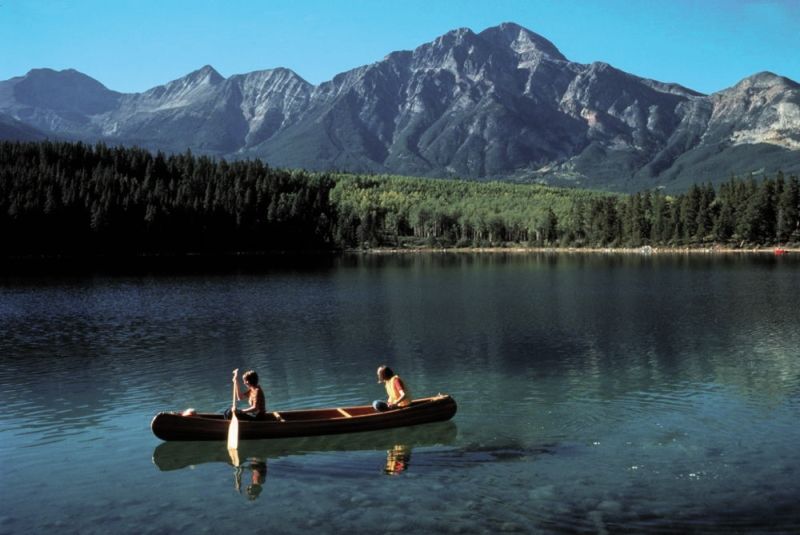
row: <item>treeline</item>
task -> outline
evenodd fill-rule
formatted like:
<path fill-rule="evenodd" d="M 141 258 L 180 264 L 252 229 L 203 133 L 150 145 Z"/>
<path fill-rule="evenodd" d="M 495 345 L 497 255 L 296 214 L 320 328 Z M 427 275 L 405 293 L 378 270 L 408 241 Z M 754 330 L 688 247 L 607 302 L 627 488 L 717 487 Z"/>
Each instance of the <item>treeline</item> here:
<path fill-rule="evenodd" d="M 329 248 L 333 246 L 331 228 L 336 215 L 328 194 L 335 183 L 330 177 L 270 168 L 259 161 L 230 162 L 214 160 L 204 156 L 152 154 L 138 148 L 110 148 L 102 144 L 92 146 L 80 143 L 5 143 L 0 143 L 0 233 L 4 255 L 18 255 L 103 253 L 126 254 L 159 253 L 210 253 Z"/>
<path fill-rule="evenodd" d="M 336 184 L 331 193 L 332 202 L 337 208 L 339 219 L 337 238 L 339 242 L 364 246 L 400 246 L 404 244 L 469 247 L 474 246 L 496 246 L 509 243 L 526 244 L 553 244 L 558 242 L 570 217 L 578 217 L 574 211 L 580 207 L 616 201 L 617 197 L 611 194 L 584 190 L 555 188 L 538 185 L 454 180 L 438 180 L 402 177 L 335 175 Z"/>
<path fill-rule="evenodd" d="M 797 177 L 734 178 L 718 187 L 697 184 L 681 195 L 669 196 L 658 190 L 626 195 L 518 184 L 313 173 L 272 168 L 259 161 L 224 161 L 201 156 L 152 154 L 140 149 L 78 143 L 1 143 L 0 148 L 0 233 L 3 255 L 44 255 L 261 252 L 281 250 L 328 250 L 358 247 L 430 246 L 434 247 L 537 246 L 606 247 L 731 245 L 736 246 L 763 246 L 800 242 L 800 188 Z"/>
<path fill-rule="evenodd" d="M 639 247 L 645 245 L 675 247 L 718 245 L 737 247 L 765 246 L 800 242 L 800 186 L 796 176 L 786 178 L 779 172 L 774 178 L 731 179 L 716 189 L 709 184 L 693 186 L 684 194 L 669 196 L 658 190 L 625 195 L 527 185 L 382 177 L 337 176 L 331 197 L 339 212 L 339 241 L 372 246 L 422 243 L 432 246 L 500 246 L 505 245 L 583 247 Z"/>

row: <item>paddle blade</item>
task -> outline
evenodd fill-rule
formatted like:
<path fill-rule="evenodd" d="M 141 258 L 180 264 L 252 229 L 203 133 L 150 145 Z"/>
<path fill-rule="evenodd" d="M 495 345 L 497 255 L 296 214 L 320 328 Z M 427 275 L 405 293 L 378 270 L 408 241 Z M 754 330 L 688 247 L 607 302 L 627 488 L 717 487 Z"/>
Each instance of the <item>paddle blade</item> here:
<path fill-rule="evenodd" d="M 229 450 L 238 448 L 239 426 L 238 420 L 234 412 L 232 416 L 228 432 L 227 446 Z"/>
<path fill-rule="evenodd" d="M 231 461 L 232 465 L 236 467 L 240 467 L 240 460 L 239 455 L 237 449 L 233 448 L 229 448 L 228 451 Z"/>

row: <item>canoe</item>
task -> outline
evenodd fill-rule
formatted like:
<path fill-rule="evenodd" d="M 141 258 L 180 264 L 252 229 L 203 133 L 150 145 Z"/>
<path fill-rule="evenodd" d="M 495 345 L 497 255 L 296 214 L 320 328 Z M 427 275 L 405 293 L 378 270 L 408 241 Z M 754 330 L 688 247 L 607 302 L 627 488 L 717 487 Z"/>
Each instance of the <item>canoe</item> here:
<path fill-rule="evenodd" d="M 378 412 L 371 406 L 364 406 L 278 411 L 269 413 L 267 419 L 256 421 L 239 420 L 239 439 L 244 440 L 267 439 L 312 436 L 380 430 L 448 420 L 454 416 L 457 410 L 456 402 L 451 396 L 440 394 L 433 397 L 416 399 L 407 407 Z M 161 412 L 152 419 L 151 428 L 156 437 L 166 441 L 226 441 L 230 422 L 218 414 L 199 413 L 193 416 L 183 416 L 178 412 Z"/>

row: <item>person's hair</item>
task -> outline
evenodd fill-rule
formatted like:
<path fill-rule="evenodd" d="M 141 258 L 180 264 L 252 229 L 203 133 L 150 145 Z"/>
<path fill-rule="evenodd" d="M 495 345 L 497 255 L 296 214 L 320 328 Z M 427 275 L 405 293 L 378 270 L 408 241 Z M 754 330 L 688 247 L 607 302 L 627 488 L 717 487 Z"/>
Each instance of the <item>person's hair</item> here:
<path fill-rule="evenodd" d="M 392 378 L 395 374 L 391 368 L 385 365 L 379 367 L 379 373 L 381 378 L 385 380 Z"/>
<path fill-rule="evenodd" d="M 257 386 L 259 383 L 259 379 L 258 375 L 255 371 L 249 370 L 243 374 L 243 380 L 249 385 Z"/>

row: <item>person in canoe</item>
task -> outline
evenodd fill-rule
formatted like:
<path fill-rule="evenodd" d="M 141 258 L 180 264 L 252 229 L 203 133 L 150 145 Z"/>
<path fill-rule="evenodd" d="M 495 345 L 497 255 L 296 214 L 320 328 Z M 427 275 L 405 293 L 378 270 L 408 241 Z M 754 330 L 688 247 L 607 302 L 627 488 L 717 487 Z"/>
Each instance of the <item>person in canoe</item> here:
<path fill-rule="evenodd" d="M 237 400 L 247 399 L 250 405 L 245 409 L 236 409 L 236 417 L 245 420 L 256 420 L 263 419 L 266 415 L 266 403 L 264 391 L 259 384 L 259 379 L 258 375 L 255 371 L 251 370 L 246 372 L 242 376 L 242 381 L 246 388 L 245 392 L 237 388 L 236 391 Z M 232 415 L 229 407 L 225 412 L 225 418 L 230 419 Z M 237 385 L 237 377 L 238 371 L 233 374 L 233 384 Z"/>
<path fill-rule="evenodd" d="M 373 408 L 378 411 L 384 411 L 397 408 L 408 407 L 411 403 L 411 395 L 409 390 L 400 377 L 394 373 L 392 369 L 386 365 L 382 365 L 377 369 L 378 383 L 383 383 L 386 389 L 387 395 L 387 401 L 377 400 L 373 402 Z"/>

